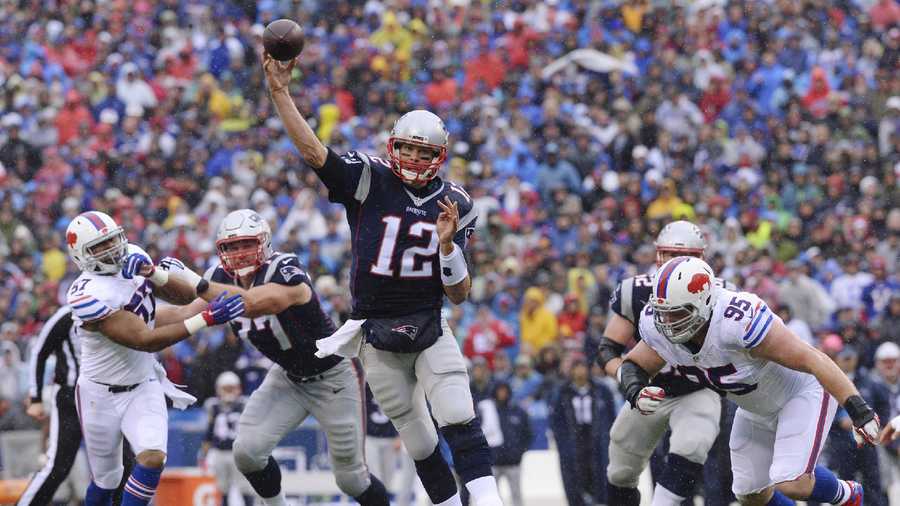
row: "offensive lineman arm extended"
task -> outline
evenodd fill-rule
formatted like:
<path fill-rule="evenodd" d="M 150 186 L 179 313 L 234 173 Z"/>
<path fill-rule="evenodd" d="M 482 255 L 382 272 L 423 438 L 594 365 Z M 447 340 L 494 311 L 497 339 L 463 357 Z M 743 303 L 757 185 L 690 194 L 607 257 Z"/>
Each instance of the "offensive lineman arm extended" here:
<path fill-rule="evenodd" d="M 856 429 L 857 443 L 861 443 L 860 439 L 875 445 L 879 430 L 877 416 L 862 398 L 854 385 L 835 363 L 823 353 L 804 342 L 782 323 L 780 319 L 775 321 L 762 343 L 750 350 L 750 356 L 776 362 L 784 367 L 814 375 L 824 389 L 836 399 L 848 412 Z"/>
<path fill-rule="evenodd" d="M 313 168 L 318 169 L 324 166 L 328 153 L 327 149 L 317 136 L 298 110 L 290 94 L 288 86 L 291 79 L 291 73 L 297 60 L 292 60 L 288 63 L 276 61 L 266 52 L 263 62 L 263 66 L 267 79 L 272 100 L 288 135 L 307 163 Z"/>
<path fill-rule="evenodd" d="M 245 307 L 244 318 L 254 318 L 264 315 L 277 314 L 294 305 L 304 305 L 312 299 L 312 290 L 306 282 L 291 286 L 271 282 L 248 289 L 210 281 L 209 288 L 199 295 L 206 301 L 211 301 L 224 292 L 241 295 L 244 301 Z M 194 312 L 187 316 L 195 314 L 205 306 L 196 301 L 189 306 Z"/>
<path fill-rule="evenodd" d="M 598 361 L 600 361 L 607 375 L 615 377 L 618 369 L 621 365 L 623 361 L 621 354 L 632 341 L 635 334 L 635 328 L 632 323 L 618 314 L 611 312 L 611 316 L 603 333 L 603 337 L 599 346 L 598 355 Z"/>

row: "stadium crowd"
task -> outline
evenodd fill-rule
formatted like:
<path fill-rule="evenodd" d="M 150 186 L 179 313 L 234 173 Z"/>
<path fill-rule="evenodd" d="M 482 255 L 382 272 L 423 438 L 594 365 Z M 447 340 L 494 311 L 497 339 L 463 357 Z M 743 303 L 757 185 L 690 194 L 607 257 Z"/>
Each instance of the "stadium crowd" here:
<path fill-rule="evenodd" d="M 808 343 L 858 357 L 853 373 L 874 372 L 878 345 L 900 341 L 900 200 L 900 6 L 895 0 L 650 2 L 645 0 L 383 1 L 50 1 L 24 0 L 0 4 L 0 348 L 0 398 L 20 405 L 27 388 L 24 369 L 30 339 L 54 310 L 75 273 L 62 234 L 71 218 L 87 208 L 107 211 L 156 259 L 172 254 L 201 272 L 215 259 L 214 230 L 227 211 L 251 206 L 271 222 L 277 249 L 299 254 L 336 321 L 348 315 L 349 230 L 342 215 L 285 136 L 266 91 L 260 60 L 262 28 L 271 20 L 288 16 L 303 25 L 307 40 L 296 71 L 295 99 L 322 139 L 339 152 L 351 149 L 382 155 L 392 121 L 408 109 L 429 108 L 446 120 L 452 147 L 444 175 L 466 187 L 479 208 L 478 231 L 471 240 L 472 300 L 446 309 L 465 353 L 485 373 L 472 374 L 486 396 L 496 378 L 511 384 L 511 401 L 526 408 L 536 400 L 550 403 L 576 363 L 589 363 L 606 322 L 609 299 L 619 279 L 655 268 L 654 237 L 667 220 L 686 219 L 701 225 L 708 239 L 707 257 L 718 275 L 762 296 Z M 224 370 L 238 370 L 248 390 L 260 382 L 268 364 L 230 332 L 213 329 L 160 354 L 172 381 L 187 384 L 200 399 L 213 395 L 214 379 Z"/>

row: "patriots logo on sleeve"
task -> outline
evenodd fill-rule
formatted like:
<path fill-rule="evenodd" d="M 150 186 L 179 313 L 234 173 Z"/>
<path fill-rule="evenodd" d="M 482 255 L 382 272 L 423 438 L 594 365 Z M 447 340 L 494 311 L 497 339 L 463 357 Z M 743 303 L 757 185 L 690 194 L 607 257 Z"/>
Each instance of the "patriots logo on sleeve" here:
<path fill-rule="evenodd" d="M 285 282 L 290 282 L 293 277 L 298 276 L 303 276 L 303 271 L 299 267 L 291 265 L 287 265 L 280 268 L 280 272 L 284 278 Z"/>

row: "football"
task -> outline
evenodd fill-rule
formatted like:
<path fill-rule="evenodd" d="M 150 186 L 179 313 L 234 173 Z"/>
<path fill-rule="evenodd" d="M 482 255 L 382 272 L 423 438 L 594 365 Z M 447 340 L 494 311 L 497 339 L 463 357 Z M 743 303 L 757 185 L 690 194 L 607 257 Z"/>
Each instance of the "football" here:
<path fill-rule="evenodd" d="M 266 51 L 275 59 L 281 61 L 290 61 L 301 53 L 303 49 L 305 41 L 302 29 L 297 23 L 289 19 L 278 19 L 268 24 L 265 29 L 263 35 L 263 44 Z"/>

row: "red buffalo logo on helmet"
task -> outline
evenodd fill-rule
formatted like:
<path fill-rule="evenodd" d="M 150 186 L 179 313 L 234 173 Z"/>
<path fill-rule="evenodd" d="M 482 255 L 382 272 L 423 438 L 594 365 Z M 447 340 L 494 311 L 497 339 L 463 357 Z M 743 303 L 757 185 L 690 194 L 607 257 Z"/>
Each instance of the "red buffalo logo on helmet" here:
<path fill-rule="evenodd" d="M 72 247 L 76 244 L 77 240 L 77 234 L 73 232 L 68 232 L 66 237 L 68 246 Z"/>
<path fill-rule="evenodd" d="M 687 287 L 688 291 L 695 294 L 701 292 L 710 281 L 709 275 L 704 273 L 695 273 Z"/>

